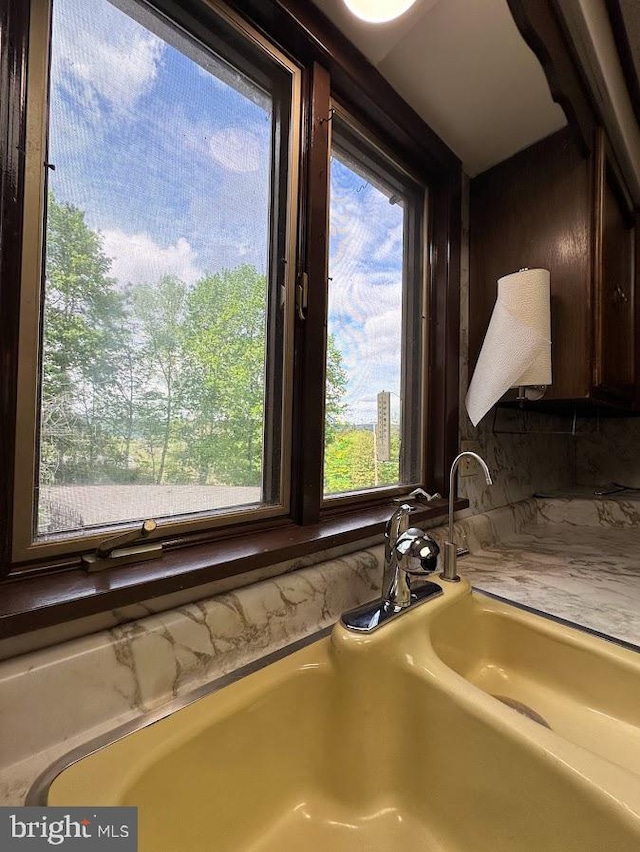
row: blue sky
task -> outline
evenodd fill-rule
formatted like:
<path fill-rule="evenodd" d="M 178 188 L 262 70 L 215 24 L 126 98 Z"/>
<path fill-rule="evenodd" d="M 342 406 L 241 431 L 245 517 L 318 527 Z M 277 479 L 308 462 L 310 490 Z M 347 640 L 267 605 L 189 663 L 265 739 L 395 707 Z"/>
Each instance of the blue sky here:
<path fill-rule="evenodd" d="M 329 292 L 329 331 L 333 333 L 343 356 L 349 379 L 347 395 L 348 417 L 356 422 L 372 422 L 375 417 L 377 392 L 384 390 L 392 392 L 391 403 L 392 419 L 397 421 L 399 413 L 401 335 L 401 295 L 403 244 L 403 212 L 401 206 L 389 204 L 389 197 L 334 154 L 331 165 Z"/>
<path fill-rule="evenodd" d="M 257 93 L 250 99 L 187 57 L 104 0 L 54 0 L 53 48 L 49 159 L 57 166 L 49 181 L 58 200 L 71 202 L 85 211 L 88 224 L 102 233 L 105 252 L 112 260 L 112 274 L 123 285 L 129 281 L 151 283 L 166 273 L 176 275 L 189 283 L 223 268 L 249 262 L 264 272 L 267 258 L 271 115 L 268 100 Z M 360 422 L 374 419 L 376 392 L 383 389 L 399 393 L 400 329 L 400 293 L 402 250 L 402 208 L 390 204 L 385 195 L 334 157 L 331 176 L 330 328 L 343 355 L 349 378 L 347 397 L 348 418 Z"/>

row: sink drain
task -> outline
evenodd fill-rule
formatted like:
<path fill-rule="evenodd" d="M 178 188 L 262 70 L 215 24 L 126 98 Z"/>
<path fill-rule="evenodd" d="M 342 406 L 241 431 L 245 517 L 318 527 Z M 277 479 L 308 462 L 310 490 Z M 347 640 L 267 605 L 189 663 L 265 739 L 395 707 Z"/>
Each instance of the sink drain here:
<path fill-rule="evenodd" d="M 493 695 L 493 697 L 522 715 L 539 724 L 551 730 L 551 727 L 547 721 L 538 713 L 527 705 L 515 699 L 499 695 Z"/>

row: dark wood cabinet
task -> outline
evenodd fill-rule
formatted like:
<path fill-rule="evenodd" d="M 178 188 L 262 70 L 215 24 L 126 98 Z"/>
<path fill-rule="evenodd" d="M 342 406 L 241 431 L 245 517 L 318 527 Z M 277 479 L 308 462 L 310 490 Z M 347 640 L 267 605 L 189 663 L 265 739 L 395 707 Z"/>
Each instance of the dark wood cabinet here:
<path fill-rule="evenodd" d="M 524 267 L 549 268 L 551 280 L 552 348 L 553 382 L 539 406 L 549 408 L 549 403 L 590 402 L 629 408 L 633 402 L 636 379 L 635 336 L 640 330 L 635 321 L 636 301 L 634 242 L 637 237 L 633 211 L 613 163 L 603 132 L 599 130 L 591 153 L 586 157 L 567 128 L 519 153 L 471 181 L 470 234 L 470 367 L 475 365 L 496 299 L 498 278 Z"/>
<path fill-rule="evenodd" d="M 595 195 L 594 306 L 594 338 L 595 348 L 593 386 L 595 394 L 627 404 L 633 400 L 635 379 L 635 353 L 634 220 L 623 188 L 612 167 L 604 135 L 600 132 L 595 152 Z"/>

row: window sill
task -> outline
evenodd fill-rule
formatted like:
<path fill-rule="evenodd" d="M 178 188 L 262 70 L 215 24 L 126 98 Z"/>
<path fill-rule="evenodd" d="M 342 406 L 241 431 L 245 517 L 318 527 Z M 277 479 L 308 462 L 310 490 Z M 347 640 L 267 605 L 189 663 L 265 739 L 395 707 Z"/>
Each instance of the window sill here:
<path fill-rule="evenodd" d="M 221 541 L 166 552 L 161 559 L 109 569 L 97 574 L 89 574 L 79 568 L 48 574 L 8 578 L 1 584 L 0 615 L 0 639 L 90 616 L 161 596 L 193 588 L 222 579 L 382 534 L 390 513 L 388 504 L 326 519 L 317 524 L 302 527 L 292 524 L 265 532 L 241 535 Z M 420 522 L 446 516 L 448 508 L 447 500 L 442 499 L 427 507 L 417 509 L 411 520 Z M 468 507 L 468 501 L 459 499 L 454 502 L 456 511 Z"/>

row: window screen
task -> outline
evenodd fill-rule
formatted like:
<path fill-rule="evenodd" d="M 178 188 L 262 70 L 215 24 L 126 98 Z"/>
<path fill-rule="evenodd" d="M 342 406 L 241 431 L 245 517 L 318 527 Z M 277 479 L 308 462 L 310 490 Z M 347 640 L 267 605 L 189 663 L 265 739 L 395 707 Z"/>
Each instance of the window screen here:
<path fill-rule="evenodd" d="M 54 0 L 52 11 L 50 90 L 39 416 L 36 539 L 150 517 L 167 518 L 274 504 L 281 500 L 283 317 L 281 298 L 290 79 L 279 65 L 224 22 L 207 30 L 207 45 L 143 3 L 100 0 Z"/>
<path fill-rule="evenodd" d="M 424 193 L 383 155 L 336 115 L 332 127 L 329 226 L 330 230 L 328 324 L 325 407 L 324 496 L 413 482 L 420 479 L 421 370 L 422 268 L 417 232 L 421 225 Z"/>

